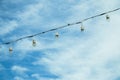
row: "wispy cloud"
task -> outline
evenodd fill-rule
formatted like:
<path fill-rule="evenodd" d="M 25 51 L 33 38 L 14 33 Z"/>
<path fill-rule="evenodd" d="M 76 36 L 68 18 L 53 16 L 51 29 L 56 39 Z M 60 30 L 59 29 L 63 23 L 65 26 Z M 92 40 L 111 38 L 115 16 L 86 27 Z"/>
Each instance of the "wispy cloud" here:
<path fill-rule="evenodd" d="M 1 63 L 0 65 L 0 71 L 5 69 L 4 68 L 4 67 Z"/>
<path fill-rule="evenodd" d="M 17 76 L 13 78 L 15 79 L 13 80 L 25 80 L 22 78 Z"/>
<path fill-rule="evenodd" d="M 22 74 L 27 71 L 29 70 L 27 68 L 15 65 L 15 67 L 14 65 L 11 69 L 16 72 L 20 74 Z"/>
<path fill-rule="evenodd" d="M 7 34 L 12 31 L 16 28 L 17 28 L 18 25 L 16 21 L 10 21 L 6 23 L 1 23 L 4 24 L 1 28 L 0 26 L 0 31 L 1 29 L 0 34 L 1 35 L 5 34 L 3 35 Z"/>

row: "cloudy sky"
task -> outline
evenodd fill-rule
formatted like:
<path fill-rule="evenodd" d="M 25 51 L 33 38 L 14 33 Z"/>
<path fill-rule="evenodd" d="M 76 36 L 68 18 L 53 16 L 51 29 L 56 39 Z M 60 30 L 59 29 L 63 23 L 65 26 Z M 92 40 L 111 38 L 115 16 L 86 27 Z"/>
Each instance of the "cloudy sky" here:
<path fill-rule="evenodd" d="M 108 14 L 110 17 L 110 21 L 106 21 L 105 16 L 98 17 L 90 20 L 83 23 L 84 28 L 85 26 L 85 31 L 83 32 L 80 31 L 80 25 L 75 25 L 70 27 L 55 31 L 51 32 L 38 36 L 13 43 L 9 45 L 0 45 L 0 80 L 57 80 L 120 80 L 120 23 L 120 11 L 116 11 L 116 12 Z M 61 26 L 70 23 L 80 21 L 88 17 L 101 13 L 118 8 L 120 7 L 120 0 L 0 0 L 0 43 L 10 41 L 22 37 L 33 34 L 53 28 Z M 35 48 L 32 45 L 32 39 L 36 40 L 37 44 Z M 56 32 L 59 32 L 59 37 L 57 40 L 54 36 Z M 10 54 L 8 50 L 10 46 L 13 48 L 13 52 Z"/>

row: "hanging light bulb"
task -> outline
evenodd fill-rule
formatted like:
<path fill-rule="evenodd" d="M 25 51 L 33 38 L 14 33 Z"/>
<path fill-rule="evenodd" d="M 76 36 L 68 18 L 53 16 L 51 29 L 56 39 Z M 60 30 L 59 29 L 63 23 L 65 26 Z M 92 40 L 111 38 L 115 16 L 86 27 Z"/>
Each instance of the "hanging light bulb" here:
<path fill-rule="evenodd" d="M 12 53 L 13 50 L 11 46 L 9 49 L 10 54 L 11 53 Z"/>
<path fill-rule="evenodd" d="M 32 40 L 32 46 L 36 47 L 34 46 L 36 46 L 36 41 L 34 40 Z"/>
<path fill-rule="evenodd" d="M 108 15 L 106 15 L 106 20 L 110 21 L 108 20 L 110 20 L 110 16 Z"/>
<path fill-rule="evenodd" d="M 82 33 L 84 30 L 84 28 L 82 22 L 81 24 L 81 27 L 80 28 Z"/>
<path fill-rule="evenodd" d="M 56 39 L 57 38 L 59 37 L 59 33 L 57 31 L 55 34 Z"/>

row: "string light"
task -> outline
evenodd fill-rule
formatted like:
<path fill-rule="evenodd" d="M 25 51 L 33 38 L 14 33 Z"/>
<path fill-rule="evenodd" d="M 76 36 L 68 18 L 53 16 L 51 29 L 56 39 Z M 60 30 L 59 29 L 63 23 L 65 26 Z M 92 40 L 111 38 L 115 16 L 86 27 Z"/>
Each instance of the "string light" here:
<path fill-rule="evenodd" d="M 9 53 L 12 53 L 13 51 L 12 47 L 9 48 Z"/>
<path fill-rule="evenodd" d="M 32 40 L 32 46 L 35 47 L 36 45 L 36 41 L 34 40 Z"/>
<path fill-rule="evenodd" d="M 57 31 L 55 34 L 56 39 L 57 38 L 59 37 L 59 33 Z"/>
<path fill-rule="evenodd" d="M 57 30 L 68 27 L 73 25 L 80 24 L 83 22 L 84 22 L 91 19 L 105 15 L 106 15 L 106 19 L 109 20 L 111 18 L 107 15 L 106 14 L 114 12 L 120 10 L 120 8 L 118 8 L 110 11 L 109 11 L 96 15 L 92 16 L 82 20 L 82 21 L 77 22 L 73 23 L 70 23 L 66 25 L 58 27 L 51 29 L 41 32 L 31 35 L 19 38 L 15 40 L 1 43 L 0 45 L 9 45 L 10 44 L 24 39 L 33 37 L 43 34 L 53 31 Z M 81 28 L 81 31 L 84 31 L 84 28 Z M 58 37 L 59 37 L 59 33 L 58 35 L 55 36 Z"/>

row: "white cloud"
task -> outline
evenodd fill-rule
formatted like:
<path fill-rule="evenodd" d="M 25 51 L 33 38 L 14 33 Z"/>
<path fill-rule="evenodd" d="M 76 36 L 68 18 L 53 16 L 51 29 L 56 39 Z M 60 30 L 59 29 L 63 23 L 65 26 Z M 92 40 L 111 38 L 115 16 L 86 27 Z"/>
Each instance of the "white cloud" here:
<path fill-rule="evenodd" d="M 15 65 L 10 69 L 12 70 L 19 74 L 23 74 L 27 71 L 29 70 L 27 68 Z"/>
<path fill-rule="evenodd" d="M 3 35 L 4 33 L 4 35 L 12 31 L 17 28 L 18 24 L 16 21 L 8 21 L 10 22 L 5 23 L 7 22 L 3 23 L 4 25 L 1 27 L 0 28 L 1 32 L 0 30 L 0 35 Z"/>
<path fill-rule="evenodd" d="M 13 78 L 15 79 L 13 80 L 25 80 L 22 78 L 17 76 Z"/>
<path fill-rule="evenodd" d="M 35 3 L 37 4 L 33 4 L 26 6 L 26 7 L 23 11 L 18 14 L 18 19 L 19 17 L 22 24 L 21 25 L 30 25 L 35 27 L 35 25 L 39 24 L 41 21 L 41 16 L 39 14 L 40 11 L 43 7 L 44 6 L 40 3 Z M 31 26 L 29 26 L 29 27 L 30 27 Z"/>
<path fill-rule="evenodd" d="M 0 71 L 5 69 L 3 65 L 1 63 L 0 66 Z"/>
<path fill-rule="evenodd" d="M 40 74 L 36 74 L 38 73 L 30 75 L 37 80 L 53 80 L 55 79 L 44 78 L 46 77 L 41 77 Z"/>

